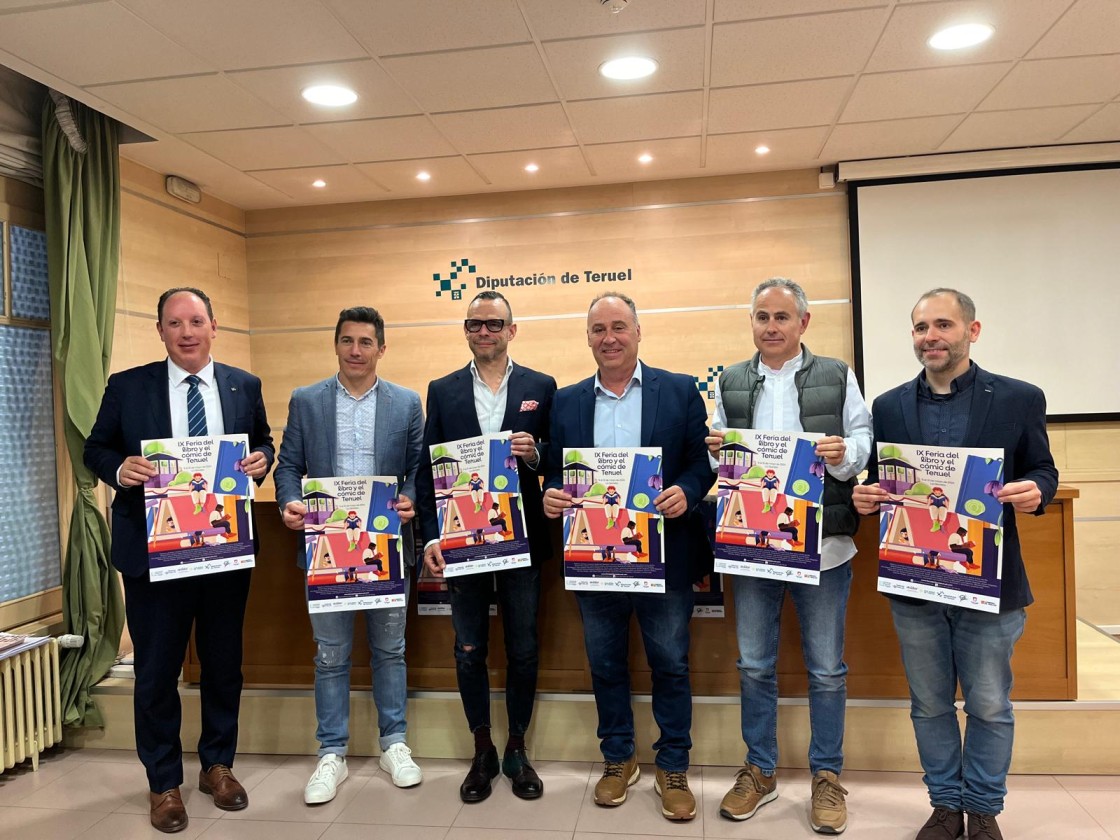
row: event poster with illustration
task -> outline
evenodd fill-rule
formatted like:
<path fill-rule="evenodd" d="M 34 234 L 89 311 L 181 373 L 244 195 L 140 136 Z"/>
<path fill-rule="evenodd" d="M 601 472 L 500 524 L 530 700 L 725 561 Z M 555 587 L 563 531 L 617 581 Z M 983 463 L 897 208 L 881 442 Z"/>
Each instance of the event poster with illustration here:
<path fill-rule="evenodd" d="M 144 483 L 144 490 L 150 581 L 156 581 L 221 572 L 254 566 L 251 506 L 255 485 L 242 470 L 241 462 L 250 452 L 247 434 L 221 436 L 141 440 L 141 453 L 156 469 L 156 475 Z"/>
<path fill-rule="evenodd" d="M 817 585 L 820 577 L 821 527 L 825 464 L 814 452 L 819 435 L 735 429 L 727 429 L 719 452 L 714 571 Z"/>
<path fill-rule="evenodd" d="M 878 591 L 995 613 L 999 611 L 1001 591 L 1003 506 L 996 497 L 1003 485 L 1003 450 L 997 449 L 923 446 L 885 443 L 878 444 L 878 483 L 892 498 L 880 506 Z"/>
<path fill-rule="evenodd" d="M 404 575 L 400 516 L 396 509 L 398 490 L 396 478 L 381 475 L 306 479 L 302 483 L 303 502 L 307 509 L 304 525 L 308 608 L 310 613 L 358 610 L 405 606 L 407 581 Z"/>
<path fill-rule="evenodd" d="M 572 496 L 572 506 L 563 512 L 563 530 L 565 585 L 568 590 L 600 591 L 617 590 L 665 592 L 665 578 L 663 535 L 663 519 L 652 503 L 662 490 L 662 453 L 660 448 L 566 448 L 563 452 L 563 490 Z"/>
<path fill-rule="evenodd" d="M 431 446 L 430 450 L 440 538 L 440 549 L 446 565 L 444 571 L 446 577 L 527 566 L 531 563 L 516 462 L 508 433 L 463 439 Z"/>

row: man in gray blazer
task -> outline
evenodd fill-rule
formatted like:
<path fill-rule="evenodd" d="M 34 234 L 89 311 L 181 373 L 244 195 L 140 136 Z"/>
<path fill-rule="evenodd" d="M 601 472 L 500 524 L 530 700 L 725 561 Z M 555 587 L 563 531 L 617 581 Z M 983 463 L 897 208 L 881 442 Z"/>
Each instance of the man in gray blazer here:
<path fill-rule="evenodd" d="M 404 554 L 407 563 L 415 562 L 411 523 L 414 514 L 415 478 L 421 459 L 423 424 L 419 394 L 377 377 L 377 364 L 386 351 L 383 317 L 371 307 L 354 307 L 341 311 L 335 332 L 335 350 L 339 364 L 338 375 L 293 392 L 275 476 L 277 499 L 285 526 L 302 532 L 306 511 L 301 492 L 301 478 L 370 475 L 396 476 L 399 488 L 398 512 L 403 526 Z M 318 651 L 315 658 L 315 692 L 319 764 L 304 790 L 306 804 L 330 802 L 347 773 L 345 758 L 349 733 L 350 659 L 355 611 L 312 613 L 310 618 Z M 373 676 L 373 698 L 378 711 L 380 764 L 399 788 L 419 784 L 423 777 L 406 744 L 407 683 L 405 657 L 405 606 L 364 610 Z M 306 570 L 306 554 L 301 549 L 297 563 Z"/>

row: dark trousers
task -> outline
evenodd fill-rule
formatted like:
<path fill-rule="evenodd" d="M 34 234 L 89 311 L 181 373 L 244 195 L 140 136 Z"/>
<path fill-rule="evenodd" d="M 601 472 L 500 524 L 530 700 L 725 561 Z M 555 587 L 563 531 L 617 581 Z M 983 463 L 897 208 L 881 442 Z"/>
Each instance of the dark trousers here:
<path fill-rule="evenodd" d="M 123 576 L 128 626 L 134 645 L 134 713 L 137 753 L 147 772 L 151 792 L 162 792 L 183 783 L 182 750 L 180 735 L 182 712 L 177 683 L 193 624 L 200 667 L 201 733 L 197 748 L 203 770 L 216 764 L 233 765 L 237 745 L 239 708 L 242 685 L 242 628 L 252 569 L 241 569 L 222 573 L 154 582 L 145 577 Z"/>
<path fill-rule="evenodd" d="M 506 652 L 506 703 L 510 735 L 523 736 L 529 727 L 535 700 L 538 670 L 538 618 L 540 594 L 540 573 L 537 567 L 529 566 L 492 573 L 475 574 L 452 578 L 448 582 L 455 639 L 456 676 L 468 724 L 472 732 L 482 727 L 491 727 L 489 674 L 487 664 L 490 621 L 489 608 L 495 585 L 502 622 Z"/>

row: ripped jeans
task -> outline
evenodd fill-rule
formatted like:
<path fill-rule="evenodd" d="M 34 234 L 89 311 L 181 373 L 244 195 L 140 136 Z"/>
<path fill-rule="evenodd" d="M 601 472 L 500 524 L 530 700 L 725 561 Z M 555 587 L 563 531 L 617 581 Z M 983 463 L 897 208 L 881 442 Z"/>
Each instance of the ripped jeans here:
<path fill-rule="evenodd" d="M 382 752 L 393 744 L 405 742 L 406 734 L 407 681 L 405 658 L 405 623 L 407 606 L 393 608 L 319 613 L 310 615 L 317 651 L 315 658 L 315 701 L 318 726 L 316 736 L 320 744 L 318 755 L 335 754 L 345 757 L 349 734 L 350 700 L 350 668 L 355 615 L 364 615 L 371 654 L 372 694 L 378 712 L 379 744 Z"/>

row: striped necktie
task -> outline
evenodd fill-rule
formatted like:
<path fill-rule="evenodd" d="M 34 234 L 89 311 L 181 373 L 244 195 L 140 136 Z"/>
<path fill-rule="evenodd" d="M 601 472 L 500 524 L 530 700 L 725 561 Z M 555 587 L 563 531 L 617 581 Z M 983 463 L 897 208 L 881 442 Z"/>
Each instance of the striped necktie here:
<path fill-rule="evenodd" d="M 188 425 L 188 433 L 189 437 L 204 436 L 208 434 L 204 401 L 199 389 L 199 385 L 202 380 L 196 375 L 190 375 L 185 379 L 189 384 L 187 399 Z"/>

